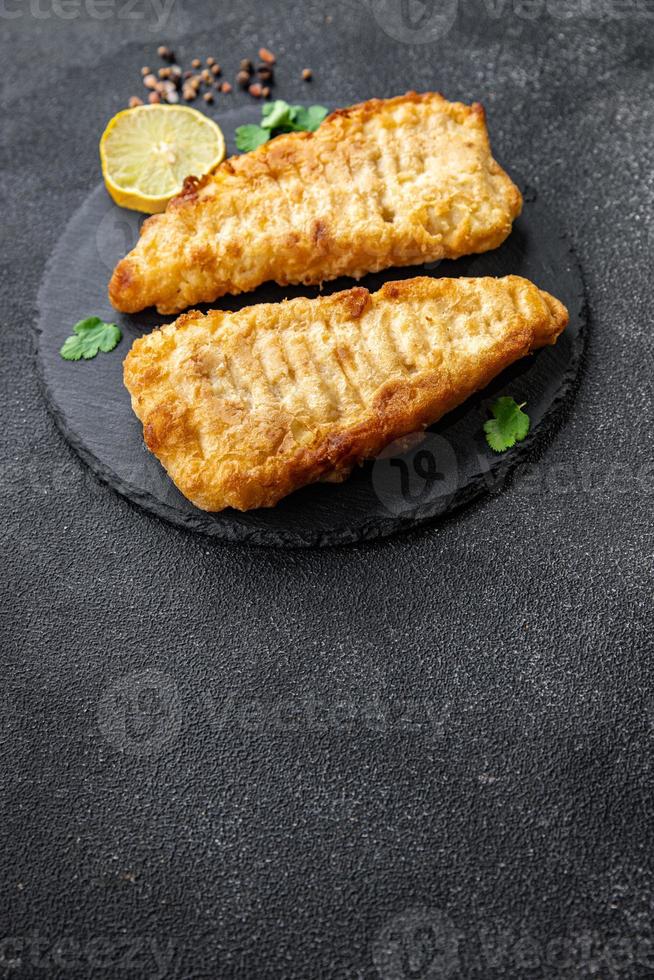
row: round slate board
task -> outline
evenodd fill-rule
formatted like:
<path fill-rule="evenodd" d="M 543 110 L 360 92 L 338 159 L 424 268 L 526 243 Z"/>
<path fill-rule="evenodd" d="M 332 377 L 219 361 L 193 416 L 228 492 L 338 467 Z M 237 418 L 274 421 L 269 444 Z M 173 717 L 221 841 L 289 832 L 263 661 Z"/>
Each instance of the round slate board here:
<path fill-rule="evenodd" d="M 566 238 L 534 191 L 522 184 L 526 205 L 508 240 L 499 249 L 479 256 L 406 269 L 391 269 L 360 281 L 373 292 L 385 281 L 420 275 L 451 276 L 501 276 L 512 273 L 524 276 L 563 300 L 570 312 L 570 324 L 557 343 L 516 364 L 426 433 L 425 437 L 389 447 L 377 460 L 364 464 L 344 484 L 315 484 L 291 495 L 273 508 L 241 513 L 230 510 L 215 514 L 203 513 L 184 498 L 143 443 L 141 425 L 132 412 L 129 396 L 122 382 L 122 361 L 135 337 L 173 319 L 149 311 L 133 316 L 117 314 L 107 299 L 107 284 L 114 265 L 134 245 L 144 216 L 114 206 L 102 184 L 93 191 L 69 222 L 48 264 L 39 295 L 38 350 L 41 375 L 48 404 L 63 434 L 95 473 L 130 500 L 158 516 L 186 528 L 228 540 L 276 546 L 320 546 L 347 543 L 387 535 L 441 515 L 462 504 L 505 477 L 539 435 L 571 389 L 579 366 L 584 340 L 584 291 L 579 266 Z M 497 456 L 486 445 L 482 428 L 493 400 L 504 393 L 526 402 L 532 425 L 529 436 L 508 453 Z M 115 351 L 89 361 L 67 362 L 58 353 L 76 321 L 95 314 L 122 327 L 123 339 Z M 281 288 L 268 283 L 249 295 L 222 299 L 216 305 L 233 311 L 254 303 L 278 301 L 285 297 L 318 295 L 318 288 Z M 235 152 L 233 137 L 235 126 L 260 119 L 259 105 L 224 113 L 219 120 L 228 141 L 228 152 Z M 354 282 L 343 279 L 325 285 L 324 293 L 350 287 Z"/>

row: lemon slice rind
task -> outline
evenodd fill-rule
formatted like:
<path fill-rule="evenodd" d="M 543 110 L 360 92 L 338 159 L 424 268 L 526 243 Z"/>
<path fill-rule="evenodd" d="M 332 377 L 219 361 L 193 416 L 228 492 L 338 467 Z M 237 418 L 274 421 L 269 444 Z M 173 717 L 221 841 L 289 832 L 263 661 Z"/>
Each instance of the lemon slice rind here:
<path fill-rule="evenodd" d="M 114 202 L 120 206 L 150 214 L 161 212 L 172 197 L 181 192 L 185 177 L 192 176 L 201 177 L 213 171 L 225 158 L 225 140 L 222 132 L 215 122 L 191 107 L 182 106 L 150 105 L 121 111 L 110 120 L 100 140 L 100 155 L 105 185 Z"/>

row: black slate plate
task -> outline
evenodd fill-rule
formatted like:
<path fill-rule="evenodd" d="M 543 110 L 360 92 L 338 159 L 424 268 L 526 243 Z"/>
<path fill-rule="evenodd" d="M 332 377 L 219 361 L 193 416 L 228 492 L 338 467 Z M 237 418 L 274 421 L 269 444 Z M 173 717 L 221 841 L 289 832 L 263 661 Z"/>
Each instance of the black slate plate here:
<path fill-rule="evenodd" d="M 319 484 L 298 491 L 270 510 L 206 514 L 187 502 L 143 444 L 141 426 L 131 410 L 129 397 L 122 383 L 122 361 L 135 337 L 173 319 L 150 311 L 130 317 L 115 313 L 107 298 L 107 283 L 114 265 L 135 242 L 143 216 L 115 207 L 101 184 L 92 192 L 69 222 L 48 264 L 39 295 L 38 349 L 41 375 L 48 404 L 63 434 L 95 473 L 130 500 L 158 516 L 189 529 L 229 540 L 276 546 L 334 545 L 385 536 L 444 514 L 495 484 L 520 460 L 572 387 L 580 362 L 584 338 L 584 292 L 580 270 L 570 245 L 548 209 L 524 183 L 525 207 L 509 239 L 496 251 L 430 267 L 391 270 L 360 281 L 373 292 L 385 281 L 419 275 L 454 276 L 501 276 L 512 273 L 527 277 L 562 300 L 570 310 L 570 323 L 558 343 L 511 367 L 492 384 L 430 430 L 422 442 L 390 448 L 377 460 L 361 467 L 343 485 Z M 527 439 L 500 457 L 487 447 L 482 433 L 490 402 L 503 393 L 525 402 L 533 425 Z M 74 323 L 91 314 L 120 324 L 124 337 L 116 351 L 85 362 L 65 362 L 57 353 Z M 248 296 L 221 300 L 220 306 L 235 310 L 252 303 L 276 301 L 298 295 L 318 295 L 315 288 L 282 288 L 268 284 Z M 259 120 L 260 108 L 255 106 L 224 113 L 219 120 L 228 140 L 228 152 L 234 152 L 233 135 L 236 125 Z M 326 284 L 325 293 L 350 287 L 351 279 Z"/>

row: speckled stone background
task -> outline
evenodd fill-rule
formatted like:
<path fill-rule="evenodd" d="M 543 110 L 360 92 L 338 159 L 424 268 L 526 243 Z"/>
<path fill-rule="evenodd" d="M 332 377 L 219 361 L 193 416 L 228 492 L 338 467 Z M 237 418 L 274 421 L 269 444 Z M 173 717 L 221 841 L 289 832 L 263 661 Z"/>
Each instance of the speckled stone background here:
<path fill-rule="evenodd" d="M 340 978 L 644 978 L 654 976 L 652 921 L 652 504 L 654 500 L 651 275 L 653 246 L 654 6 L 646 0 L 452 0 L 434 7 L 387 1 L 190 3 L 184 0 L 6 0 L 0 11 L 2 309 L 2 658 L 0 974 L 18 977 Z M 312 98 L 344 102 L 425 87 L 487 105 L 495 147 L 559 210 L 585 270 L 591 319 L 590 343 L 578 390 L 551 442 L 513 482 L 440 525 L 374 545 L 322 552 L 275 552 L 223 545 L 178 531 L 141 513 L 90 476 L 54 429 L 37 386 L 31 333 L 38 283 L 61 227 L 98 180 L 97 140 L 107 119 L 139 89 L 138 72 L 162 39 L 173 44 L 181 59 L 214 54 L 229 74 L 263 42 L 279 54 L 278 95 L 293 100 L 308 97 L 300 68 L 313 67 Z"/>

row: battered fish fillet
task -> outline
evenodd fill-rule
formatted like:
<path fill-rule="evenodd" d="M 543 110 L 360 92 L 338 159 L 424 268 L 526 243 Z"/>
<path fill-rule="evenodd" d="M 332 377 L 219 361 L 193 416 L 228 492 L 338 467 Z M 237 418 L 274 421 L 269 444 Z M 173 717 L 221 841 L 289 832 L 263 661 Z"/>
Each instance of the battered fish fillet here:
<path fill-rule="evenodd" d="M 144 223 L 138 245 L 117 265 L 108 288 L 111 301 L 118 310 L 133 313 L 155 304 L 160 313 L 176 313 L 191 305 L 250 290 L 271 279 L 280 284 L 318 284 L 342 275 L 358 278 L 371 271 L 426 262 L 494 249 L 505 240 L 522 205 L 520 192 L 492 157 L 482 106 L 450 103 L 437 93 L 410 94 L 387 100 L 373 100 L 331 114 L 315 132 L 282 135 L 252 152 L 224 162 L 215 173 L 200 180 L 189 178 L 181 195 L 170 202 L 165 213 L 153 216 Z"/>
<path fill-rule="evenodd" d="M 563 304 L 522 277 L 511 276 L 501 279 L 438 279 L 424 277 L 388 283 L 373 295 L 361 287 L 312 300 L 304 298 L 249 307 L 236 313 L 190 311 L 173 323 L 136 340 L 124 363 L 124 378 L 136 414 L 143 423 L 145 440 L 183 494 L 201 509 L 215 511 L 230 506 L 241 510 L 272 505 L 299 487 L 324 478 L 343 479 L 357 462 L 376 455 L 395 438 L 424 429 L 485 385 L 506 366 L 541 346 L 554 343 L 569 319 Z"/>

